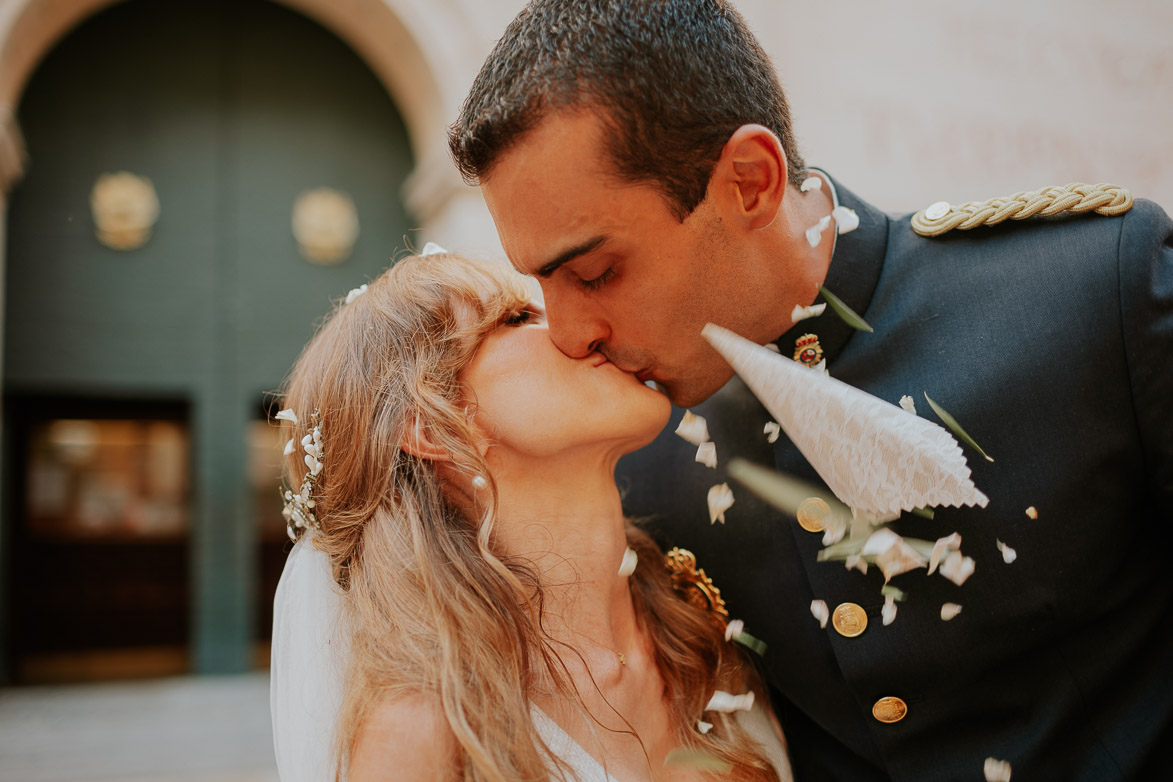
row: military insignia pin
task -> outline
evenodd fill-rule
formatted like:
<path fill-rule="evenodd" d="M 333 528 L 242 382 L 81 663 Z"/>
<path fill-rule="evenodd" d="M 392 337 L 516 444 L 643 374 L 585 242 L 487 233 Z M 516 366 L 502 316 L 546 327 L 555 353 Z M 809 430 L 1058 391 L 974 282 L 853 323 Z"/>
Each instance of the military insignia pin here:
<path fill-rule="evenodd" d="M 794 360 L 810 368 L 814 367 L 822 360 L 823 352 L 817 336 L 813 334 L 804 334 L 796 340 L 796 348 L 793 356 Z"/>

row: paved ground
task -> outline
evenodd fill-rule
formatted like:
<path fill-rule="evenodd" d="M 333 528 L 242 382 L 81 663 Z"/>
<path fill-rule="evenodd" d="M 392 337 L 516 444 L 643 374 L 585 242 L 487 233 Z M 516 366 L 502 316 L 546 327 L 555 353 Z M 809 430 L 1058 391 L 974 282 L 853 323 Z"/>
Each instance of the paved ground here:
<path fill-rule="evenodd" d="M 268 704 L 268 672 L 230 677 L 188 677 L 141 682 L 49 687 L 0 689 L 0 782 L 276 782 Z"/>

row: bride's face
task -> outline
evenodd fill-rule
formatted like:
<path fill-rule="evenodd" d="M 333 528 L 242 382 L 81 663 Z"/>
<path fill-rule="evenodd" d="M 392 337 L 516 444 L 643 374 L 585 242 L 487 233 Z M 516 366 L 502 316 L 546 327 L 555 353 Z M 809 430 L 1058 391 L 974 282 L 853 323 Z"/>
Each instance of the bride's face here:
<path fill-rule="evenodd" d="M 597 351 L 577 360 L 564 355 L 551 341 L 543 309 L 535 303 L 509 317 L 482 341 L 472 361 L 460 372 L 460 380 L 476 407 L 476 424 L 494 446 L 531 457 L 555 456 L 575 450 L 596 448 L 623 454 L 649 443 L 666 424 L 671 409 L 667 398 L 609 362 Z"/>

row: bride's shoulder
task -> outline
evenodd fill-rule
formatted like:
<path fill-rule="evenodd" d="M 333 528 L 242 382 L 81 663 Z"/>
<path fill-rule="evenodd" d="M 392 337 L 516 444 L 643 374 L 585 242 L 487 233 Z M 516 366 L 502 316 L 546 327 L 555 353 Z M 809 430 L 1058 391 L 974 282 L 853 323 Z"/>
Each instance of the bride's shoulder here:
<path fill-rule="evenodd" d="M 397 780 L 443 780 L 460 778 L 458 743 L 450 728 L 439 701 L 432 697 L 420 694 L 379 701 L 372 709 L 359 727 L 347 774 L 348 782 L 371 782 L 393 778 Z"/>

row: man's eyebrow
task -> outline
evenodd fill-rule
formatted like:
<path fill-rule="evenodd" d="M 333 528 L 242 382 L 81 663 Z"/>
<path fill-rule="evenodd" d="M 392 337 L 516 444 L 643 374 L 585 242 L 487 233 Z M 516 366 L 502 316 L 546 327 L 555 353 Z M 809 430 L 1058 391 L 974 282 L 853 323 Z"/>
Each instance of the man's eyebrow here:
<path fill-rule="evenodd" d="M 550 277 L 558 268 L 571 261 L 596 249 L 605 242 L 606 236 L 596 236 L 573 247 L 561 253 L 551 261 L 543 265 L 535 272 L 536 276 L 544 279 Z"/>

